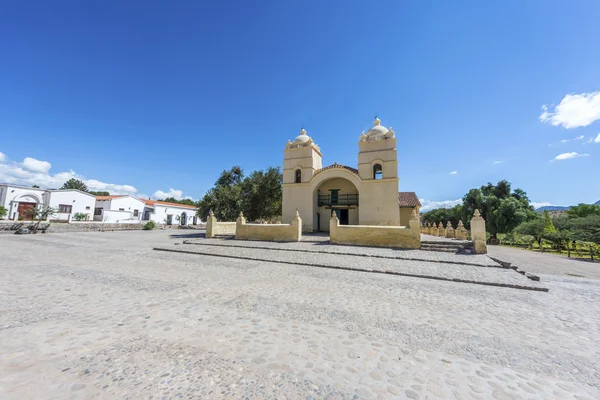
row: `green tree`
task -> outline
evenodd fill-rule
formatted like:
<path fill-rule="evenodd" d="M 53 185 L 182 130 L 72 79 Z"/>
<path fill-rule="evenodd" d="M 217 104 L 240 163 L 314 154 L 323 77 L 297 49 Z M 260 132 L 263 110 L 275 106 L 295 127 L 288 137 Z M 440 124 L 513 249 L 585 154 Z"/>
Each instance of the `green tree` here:
<path fill-rule="evenodd" d="M 454 228 L 458 227 L 458 221 L 462 219 L 463 210 L 461 205 L 457 205 L 451 208 L 444 208 L 434 209 L 430 211 L 423 214 L 422 216 L 424 223 L 435 223 L 444 222 L 444 227 L 449 220 L 453 227 Z"/>
<path fill-rule="evenodd" d="M 480 211 L 481 215 L 486 221 L 486 229 L 493 239 L 497 239 L 498 233 L 508 233 L 523 222 L 533 219 L 535 217 L 535 213 L 529 202 L 526 192 L 521 189 L 517 189 L 512 193 L 510 183 L 505 180 L 501 180 L 495 185 L 490 183 L 478 189 L 472 189 L 463 197 L 462 218 L 467 227 L 476 208 Z"/>
<path fill-rule="evenodd" d="M 214 187 L 209 190 L 198 203 L 198 215 L 202 218 L 206 217 L 212 209 L 217 219 L 224 221 L 234 221 L 242 210 L 248 221 L 271 220 L 281 215 L 282 185 L 282 176 L 279 167 L 271 167 L 262 171 L 255 171 L 245 178 L 242 170 L 238 165 L 228 170 L 223 171 L 215 183 Z"/>
<path fill-rule="evenodd" d="M 200 218 L 205 218 L 209 213 L 212 210 L 218 220 L 225 221 L 234 221 L 242 210 L 241 183 L 243 176 L 243 170 L 235 165 L 232 169 L 223 171 L 215 183 L 214 187 L 209 190 L 203 197 L 198 204 L 198 214 Z"/>
<path fill-rule="evenodd" d="M 540 247 L 540 250 L 543 251 L 542 242 L 544 237 L 545 231 L 544 232 L 545 225 L 544 220 L 540 218 L 536 218 L 536 219 L 522 223 L 515 228 L 515 232 L 521 235 L 527 235 L 533 237 Z"/>
<path fill-rule="evenodd" d="M 8 211 L 4 206 L 0 206 L 0 219 L 2 219 L 7 215 Z"/>
<path fill-rule="evenodd" d="M 88 191 L 88 193 L 93 195 L 96 196 L 110 196 L 110 193 L 107 191 Z"/>
<path fill-rule="evenodd" d="M 282 175 L 279 167 L 269 167 L 268 169 L 253 172 L 241 182 L 241 192 L 243 200 L 242 207 L 244 214 L 249 221 L 269 220 L 281 216 L 282 210 Z"/>
<path fill-rule="evenodd" d="M 85 192 L 89 191 L 88 190 L 87 186 L 85 185 L 83 181 L 73 178 L 70 179 L 64 183 L 60 189 L 74 189 L 79 190 Z"/>
<path fill-rule="evenodd" d="M 164 199 L 159 199 L 158 201 L 170 202 L 171 203 L 187 205 L 194 206 L 197 204 L 192 200 L 190 199 L 186 199 L 178 200 L 173 197 L 168 197 Z"/>
<path fill-rule="evenodd" d="M 33 185 L 32 188 L 40 188 L 40 186 L 38 185 Z"/>
<path fill-rule="evenodd" d="M 587 204 L 581 203 L 576 206 L 573 206 L 567 211 L 567 215 L 571 218 L 582 218 L 586 217 L 590 215 L 600 215 L 600 205 L 594 204 Z"/>
<path fill-rule="evenodd" d="M 37 222 L 32 226 L 33 233 L 37 233 L 40 227 L 41 222 L 48 220 L 52 216 L 57 213 L 57 209 L 51 207 L 43 208 L 39 208 L 35 207 L 26 211 L 26 215 L 34 221 Z"/>
<path fill-rule="evenodd" d="M 544 233 L 549 234 L 556 233 L 557 231 L 549 214 L 547 210 L 544 210 L 543 216 L 544 222 Z"/>

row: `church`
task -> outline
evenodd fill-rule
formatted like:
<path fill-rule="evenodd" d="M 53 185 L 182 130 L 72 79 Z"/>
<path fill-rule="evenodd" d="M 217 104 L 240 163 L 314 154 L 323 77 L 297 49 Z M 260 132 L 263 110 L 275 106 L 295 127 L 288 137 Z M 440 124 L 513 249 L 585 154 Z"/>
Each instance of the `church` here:
<path fill-rule="evenodd" d="M 373 127 L 360 135 L 357 168 L 334 163 L 323 168 L 321 150 L 303 128 L 300 133 L 293 141 L 288 140 L 284 153 L 283 178 L 283 201 L 282 222 L 292 221 L 297 211 L 302 219 L 302 232 L 314 232 L 329 231 L 329 220 L 334 211 L 342 225 L 405 226 L 409 226 L 409 219 L 414 209 L 418 216 L 421 205 L 415 192 L 399 192 L 398 163 L 395 132 L 383 126 L 380 120 L 376 117 Z"/>

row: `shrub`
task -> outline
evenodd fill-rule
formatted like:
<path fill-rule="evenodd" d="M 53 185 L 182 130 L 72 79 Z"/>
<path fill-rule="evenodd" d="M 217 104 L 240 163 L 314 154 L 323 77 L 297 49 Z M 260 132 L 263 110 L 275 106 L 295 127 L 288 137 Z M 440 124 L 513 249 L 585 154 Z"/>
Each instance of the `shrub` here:
<path fill-rule="evenodd" d="M 73 219 L 77 221 L 82 221 L 86 220 L 87 217 L 86 214 L 82 213 L 83 212 L 78 212 L 73 215 Z"/>
<path fill-rule="evenodd" d="M 154 221 L 149 221 L 143 225 L 143 229 L 146 230 L 150 230 L 154 229 L 156 225 Z"/>
<path fill-rule="evenodd" d="M 0 219 L 4 218 L 7 215 L 8 211 L 4 206 L 0 206 Z"/>

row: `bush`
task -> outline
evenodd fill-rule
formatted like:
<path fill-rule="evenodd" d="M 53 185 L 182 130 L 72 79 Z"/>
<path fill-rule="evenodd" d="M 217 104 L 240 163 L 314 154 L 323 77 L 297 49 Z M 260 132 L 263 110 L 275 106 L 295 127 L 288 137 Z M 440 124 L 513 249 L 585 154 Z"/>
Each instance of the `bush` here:
<path fill-rule="evenodd" d="M 7 215 L 8 211 L 4 206 L 0 206 L 0 219 L 4 218 Z"/>
<path fill-rule="evenodd" d="M 77 221 L 82 221 L 86 220 L 87 217 L 86 214 L 80 212 L 73 214 L 73 219 Z"/>
<path fill-rule="evenodd" d="M 146 230 L 150 230 L 154 229 L 156 225 L 154 221 L 148 221 L 147 223 L 143 225 L 143 229 Z"/>

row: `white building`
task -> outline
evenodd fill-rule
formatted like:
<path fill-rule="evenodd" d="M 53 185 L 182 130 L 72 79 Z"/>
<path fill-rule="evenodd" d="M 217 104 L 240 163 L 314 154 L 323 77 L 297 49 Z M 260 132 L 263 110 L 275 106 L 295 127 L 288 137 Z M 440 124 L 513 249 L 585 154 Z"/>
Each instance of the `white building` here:
<path fill-rule="evenodd" d="M 112 222 L 138 222 L 142 220 L 142 216 L 145 206 L 144 201 L 129 195 L 117 195 L 113 196 L 96 196 L 96 201 L 93 221 Z"/>
<path fill-rule="evenodd" d="M 88 193 L 73 189 L 67 189 L 63 190 L 47 190 L 44 194 L 44 206 L 54 208 L 58 212 L 50 217 L 51 220 L 55 220 L 68 221 L 73 220 L 76 214 L 82 214 L 86 216 L 82 219 L 91 221 L 93 218 L 93 212 L 96 202 L 96 196 L 92 195 Z"/>
<path fill-rule="evenodd" d="M 172 203 L 154 200 L 144 199 L 145 207 L 143 216 L 143 220 L 147 221 L 151 220 L 159 224 L 174 225 L 195 225 L 200 221 L 196 214 L 197 210 L 197 206 L 191 206 L 182 204 Z"/>
<path fill-rule="evenodd" d="M 57 209 L 57 213 L 50 216 L 50 220 L 72 220 L 75 214 L 80 213 L 84 214 L 88 220 L 92 220 L 92 211 L 95 205 L 95 196 L 87 193 L 76 190 L 48 190 L 37 188 L 8 184 L 0 184 L 0 205 L 6 208 L 8 212 L 4 219 L 16 220 L 23 219 L 32 219 L 31 209 L 44 209 L 50 207 Z"/>

